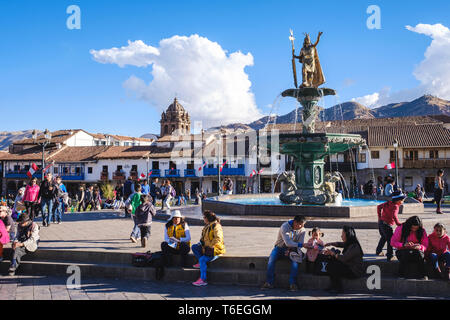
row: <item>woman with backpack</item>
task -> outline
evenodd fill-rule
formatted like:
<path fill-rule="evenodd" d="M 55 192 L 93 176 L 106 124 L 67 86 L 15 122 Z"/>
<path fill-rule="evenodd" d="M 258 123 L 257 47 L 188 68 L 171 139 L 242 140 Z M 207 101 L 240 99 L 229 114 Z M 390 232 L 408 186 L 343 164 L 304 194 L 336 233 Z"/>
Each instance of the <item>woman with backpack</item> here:
<path fill-rule="evenodd" d="M 331 286 L 327 289 L 332 292 L 339 293 L 343 292 L 342 282 L 342 278 L 348 278 L 352 279 L 361 277 L 364 273 L 363 262 L 363 251 L 353 227 L 344 226 L 341 235 L 342 242 L 327 243 L 324 247 L 333 246 L 343 248 L 342 254 L 335 250 L 327 250 L 322 253 L 332 258 L 327 265 L 327 270 L 330 277 Z"/>
<path fill-rule="evenodd" d="M 179 210 L 175 210 L 171 215 L 168 221 L 165 226 L 164 235 L 164 239 L 165 241 L 161 243 L 161 249 L 163 253 L 164 265 L 168 266 L 172 263 L 171 259 L 173 254 L 180 255 L 182 260 L 182 265 L 185 266 L 186 262 L 187 255 L 190 250 L 190 243 L 191 237 L 189 227 L 187 223 Z"/>
<path fill-rule="evenodd" d="M 406 278 L 406 270 L 412 266 L 416 266 L 418 270 L 418 274 L 417 278 L 422 279 L 428 279 L 425 272 L 424 257 L 424 253 L 428 246 L 428 237 L 421 220 L 418 216 L 412 216 L 405 221 L 404 223 L 397 227 L 391 240 L 391 245 L 397 249 L 396 254 L 399 261 L 399 278 Z"/>
<path fill-rule="evenodd" d="M 202 231 L 200 242 L 192 246 L 192 250 L 199 262 L 192 267 L 200 269 L 200 278 L 192 284 L 195 286 L 207 286 L 207 263 L 214 260 L 219 256 L 225 254 L 226 250 L 225 250 L 222 227 L 220 221 L 213 212 L 207 210 L 203 213 L 203 217 L 205 224 L 205 226 Z"/>

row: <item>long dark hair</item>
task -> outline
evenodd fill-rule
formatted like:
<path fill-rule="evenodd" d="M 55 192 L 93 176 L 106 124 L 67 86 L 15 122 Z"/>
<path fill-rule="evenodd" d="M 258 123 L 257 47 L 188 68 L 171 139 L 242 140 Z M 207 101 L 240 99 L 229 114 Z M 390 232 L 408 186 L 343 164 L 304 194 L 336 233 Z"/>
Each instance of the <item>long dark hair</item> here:
<path fill-rule="evenodd" d="M 419 216 L 413 216 L 409 218 L 402 224 L 401 240 L 403 244 L 404 243 L 408 241 L 407 240 L 411 232 L 411 227 L 414 226 L 419 226 L 419 228 L 416 232 L 416 237 L 419 242 L 420 243 L 422 239 L 424 231 L 422 221 Z"/>
<path fill-rule="evenodd" d="M 360 252 L 363 257 L 364 253 L 358 239 L 354 228 L 349 226 L 343 226 L 343 230 L 346 236 L 346 240 L 344 244 L 344 248 L 343 252 L 344 254 L 350 245 L 356 244 L 359 248 Z"/>
<path fill-rule="evenodd" d="M 216 221 L 219 223 L 220 223 L 220 219 L 215 215 L 215 213 L 209 210 L 205 210 L 203 214 L 203 215 L 210 223 Z"/>

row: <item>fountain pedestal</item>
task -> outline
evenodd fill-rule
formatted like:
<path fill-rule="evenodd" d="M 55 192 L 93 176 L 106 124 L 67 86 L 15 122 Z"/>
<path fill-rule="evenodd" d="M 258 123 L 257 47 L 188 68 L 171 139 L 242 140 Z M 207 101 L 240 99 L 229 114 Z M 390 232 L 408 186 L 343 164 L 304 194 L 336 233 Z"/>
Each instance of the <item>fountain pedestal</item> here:
<path fill-rule="evenodd" d="M 338 181 L 339 179 L 331 174 L 326 175 L 324 169 L 325 162 L 324 158 L 333 154 L 344 152 L 356 146 L 365 144 L 365 140 L 360 135 L 352 134 L 324 133 L 315 133 L 315 122 L 319 112 L 317 104 L 321 97 L 328 95 L 335 95 L 336 92 L 332 89 L 324 88 L 312 88 L 289 89 L 281 93 L 283 97 L 289 96 L 297 99 L 303 107 L 303 133 L 283 133 L 279 135 L 280 149 L 281 154 L 293 156 L 295 160 L 295 184 L 291 181 L 291 187 L 289 191 L 285 192 L 280 195 L 280 200 L 286 203 L 304 203 L 319 204 L 334 203 L 337 194 L 334 190 L 334 182 Z"/>

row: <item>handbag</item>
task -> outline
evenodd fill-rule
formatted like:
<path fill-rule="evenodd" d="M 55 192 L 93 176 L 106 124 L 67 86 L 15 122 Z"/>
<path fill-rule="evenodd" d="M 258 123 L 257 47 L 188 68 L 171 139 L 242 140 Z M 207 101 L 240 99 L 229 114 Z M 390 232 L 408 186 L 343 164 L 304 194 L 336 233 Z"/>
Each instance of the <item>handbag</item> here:
<path fill-rule="evenodd" d="M 204 252 L 205 250 L 205 254 L 204 255 L 208 257 L 214 257 L 214 248 L 210 247 L 205 247 Z"/>

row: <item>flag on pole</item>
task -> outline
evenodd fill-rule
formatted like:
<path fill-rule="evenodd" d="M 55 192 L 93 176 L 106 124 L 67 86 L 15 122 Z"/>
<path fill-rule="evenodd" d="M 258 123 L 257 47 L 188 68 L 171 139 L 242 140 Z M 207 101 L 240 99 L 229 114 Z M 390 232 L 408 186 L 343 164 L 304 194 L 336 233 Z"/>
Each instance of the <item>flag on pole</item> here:
<path fill-rule="evenodd" d="M 202 166 L 198 168 L 200 169 L 197 170 L 201 171 L 203 167 L 204 168 L 207 164 L 207 161 L 204 160 Z"/>
<path fill-rule="evenodd" d="M 225 161 L 220 167 L 220 172 L 222 172 L 222 170 L 227 161 L 225 159 Z"/>
<path fill-rule="evenodd" d="M 393 163 L 390 163 L 384 166 L 384 169 L 394 169 L 395 167 L 395 162 L 391 162 Z"/>
<path fill-rule="evenodd" d="M 44 175 L 45 174 L 49 168 L 53 166 L 55 162 L 53 160 L 51 163 L 46 166 L 43 170 Z"/>
<path fill-rule="evenodd" d="M 259 176 L 264 170 L 264 167 L 262 170 L 261 168 L 258 172 Z"/>
<path fill-rule="evenodd" d="M 32 164 L 28 172 L 27 171 L 27 176 L 31 179 L 32 177 L 38 169 L 37 165 L 34 163 L 32 163 Z"/>
<path fill-rule="evenodd" d="M 151 176 L 152 174 L 152 169 L 148 174 L 148 176 Z"/>
<path fill-rule="evenodd" d="M 140 177 L 141 179 L 145 179 L 146 177 L 147 176 L 143 173 L 141 173 Z"/>
<path fill-rule="evenodd" d="M 254 170 L 252 170 L 252 174 L 251 172 L 250 177 L 254 177 L 252 176 L 255 175 L 257 172 Z"/>

